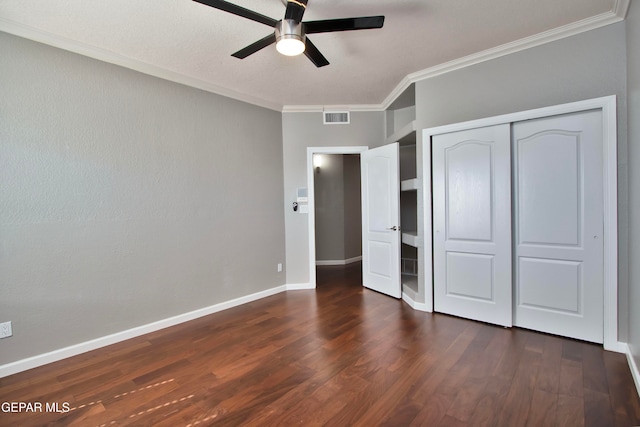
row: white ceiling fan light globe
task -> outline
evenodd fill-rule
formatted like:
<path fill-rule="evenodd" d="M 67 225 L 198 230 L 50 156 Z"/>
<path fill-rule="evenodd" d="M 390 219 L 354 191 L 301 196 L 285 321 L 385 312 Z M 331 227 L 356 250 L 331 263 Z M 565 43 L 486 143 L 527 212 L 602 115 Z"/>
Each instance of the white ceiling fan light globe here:
<path fill-rule="evenodd" d="M 296 38 L 281 38 L 276 44 L 276 48 L 278 52 L 286 56 L 296 56 L 302 54 L 305 50 L 305 46 L 304 42 Z"/>
<path fill-rule="evenodd" d="M 293 20 L 285 19 L 278 22 L 275 28 L 276 42 L 276 48 L 279 53 L 288 56 L 294 56 L 302 54 L 305 50 L 305 44 L 302 24 Z"/>

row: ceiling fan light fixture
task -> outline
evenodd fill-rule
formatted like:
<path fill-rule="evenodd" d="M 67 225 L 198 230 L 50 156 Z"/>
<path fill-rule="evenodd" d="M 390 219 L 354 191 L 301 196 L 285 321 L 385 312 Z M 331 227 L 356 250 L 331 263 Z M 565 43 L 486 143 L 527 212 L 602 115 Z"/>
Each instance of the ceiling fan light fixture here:
<path fill-rule="evenodd" d="M 302 24 L 293 20 L 287 19 L 279 21 L 275 27 L 276 43 L 276 48 L 279 53 L 288 56 L 294 56 L 302 54 L 305 50 L 305 37 Z"/>
<path fill-rule="evenodd" d="M 284 19 L 278 20 L 261 14 L 232 3 L 226 0 L 193 0 L 225 12 L 257 22 L 276 30 L 272 33 L 236 52 L 230 55 L 236 58 L 243 59 L 275 43 L 278 52 L 284 55 L 293 56 L 303 54 L 318 68 L 329 65 L 329 61 L 324 56 L 305 34 L 312 34 L 382 28 L 385 16 L 365 16 L 348 18 L 328 19 L 313 21 L 302 21 L 309 0 L 281 0 L 286 6 Z"/>
<path fill-rule="evenodd" d="M 276 44 L 276 48 L 278 51 L 280 53 L 287 56 L 296 56 L 302 54 L 305 49 L 304 41 L 303 43 L 300 39 L 294 38 L 281 38 Z"/>

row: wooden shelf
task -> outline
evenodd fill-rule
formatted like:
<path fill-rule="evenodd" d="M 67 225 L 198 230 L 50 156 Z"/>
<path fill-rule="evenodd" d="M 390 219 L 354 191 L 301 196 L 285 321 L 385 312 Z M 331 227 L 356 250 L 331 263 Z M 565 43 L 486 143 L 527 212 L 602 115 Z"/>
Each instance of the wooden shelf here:
<path fill-rule="evenodd" d="M 418 179 L 416 178 L 412 178 L 414 179 L 405 180 L 401 181 L 401 191 L 408 191 L 417 190 L 420 188 L 420 184 Z"/>
<path fill-rule="evenodd" d="M 408 145 L 416 143 L 416 122 L 417 121 L 413 120 L 388 137 L 387 136 L 386 143 L 389 144 L 395 142 L 401 143 L 399 144 L 403 145 Z"/>

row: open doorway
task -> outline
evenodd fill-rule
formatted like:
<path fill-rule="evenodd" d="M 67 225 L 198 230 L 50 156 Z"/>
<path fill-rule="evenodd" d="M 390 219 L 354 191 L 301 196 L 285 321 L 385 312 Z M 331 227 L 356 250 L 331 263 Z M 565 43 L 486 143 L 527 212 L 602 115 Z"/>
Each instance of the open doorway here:
<path fill-rule="evenodd" d="M 308 147 L 307 152 L 307 172 L 309 215 L 309 278 L 311 287 L 317 287 L 316 263 L 319 261 L 320 266 L 353 264 L 361 260 L 361 233 L 360 162 L 360 153 L 367 151 L 368 147 L 360 146 L 356 147 Z M 323 164 L 314 165 L 314 157 Z M 318 214 L 320 223 L 316 225 Z M 347 165 L 345 180 L 345 161 Z M 316 213 L 318 202 L 320 210 Z M 317 179 L 319 187 L 315 188 Z M 353 195 L 358 188 L 357 196 Z M 326 212 L 330 208 L 332 213 Z"/>
<path fill-rule="evenodd" d="M 315 153 L 313 157 L 314 174 L 316 271 L 317 285 L 321 285 L 324 277 L 345 273 L 347 269 L 356 271 L 361 268 L 362 252 L 361 178 L 360 171 L 360 154 L 327 154 Z"/>

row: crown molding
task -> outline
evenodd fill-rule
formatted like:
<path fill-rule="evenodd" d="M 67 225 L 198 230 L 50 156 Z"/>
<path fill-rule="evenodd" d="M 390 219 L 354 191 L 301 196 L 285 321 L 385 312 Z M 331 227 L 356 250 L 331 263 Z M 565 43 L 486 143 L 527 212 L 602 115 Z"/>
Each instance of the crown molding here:
<path fill-rule="evenodd" d="M 626 19 L 630 5 L 631 0 L 615 0 L 615 4 L 613 10 L 613 11 L 618 17 L 622 19 Z"/>
<path fill-rule="evenodd" d="M 239 92 L 170 70 L 117 54 L 113 52 L 46 32 L 2 18 L 0 18 L 0 31 L 56 47 L 153 76 L 265 108 L 287 113 L 321 112 L 327 110 L 343 110 L 357 112 L 385 111 L 406 90 L 414 83 L 497 58 L 622 21 L 627 14 L 632 0 L 614 0 L 615 3 L 611 11 L 492 48 L 412 73 L 403 78 L 381 104 L 326 105 L 282 105 Z"/>
<path fill-rule="evenodd" d="M 303 113 L 331 111 L 339 111 L 362 112 L 383 111 L 386 109 L 380 104 L 349 104 L 345 105 L 287 105 L 283 106 L 282 111 L 284 113 Z"/>
<path fill-rule="evenodd" d="M 325 108 L 323 105 L 284 105 L 282 108 L 282 113 L 310 113 L 323 112 Z M 342 106 L 341 109 L 346 110 L 346 107 Z"/>
<path fill-rule="evenodd" d="M 246 94 L 231 90 L 222 86 L 217 85 L 180 73 L 124 56 L 117 53 L 79 42 L 15 22 L 4 18 L 0 18 L 0 31 L 55 47 L 105 62 L 117 65 L 149 75 L 233 99 L 272 110 L 281 111 L 282 105 Z"/>
<path fill-rule="evenodd" d="M 386 110 L 397 97 L 405 91 L 411 84 L 450 72 L 504 56 L 555 41 L 619 22 L 624 20 L 631 0 L 616 0 L 614 10 L 560 27 L 546 31 L 473 54 L 444 63 L 410 74 L 403 79 L 382 103 Z"/>
<path fill-rule="evenodd" d="M 619 22 L 625 19 L 631 0 L 615 0 L 614 10 L 560 27 L 527 37 L 438 65 L 407 75 L 390 93 L 381 104 L 370 105 L 368 109 L 362 109 L 362 111 L 378 111 L 388 109 L 397 98 L 414 83 L 487 61 L 565 38 L 605 26 Z M 320 111 L 317 106 L 285 106 L 282 112 L 293 112 Z M 346 109 L 348 106 L 336 106 L 336 109 Z"/>

